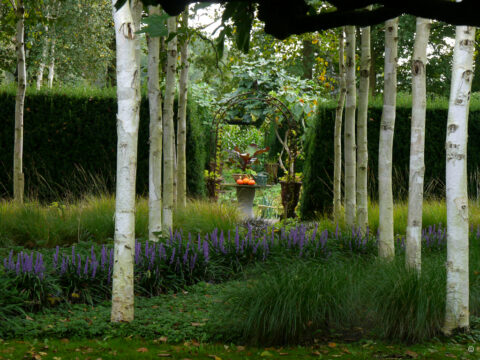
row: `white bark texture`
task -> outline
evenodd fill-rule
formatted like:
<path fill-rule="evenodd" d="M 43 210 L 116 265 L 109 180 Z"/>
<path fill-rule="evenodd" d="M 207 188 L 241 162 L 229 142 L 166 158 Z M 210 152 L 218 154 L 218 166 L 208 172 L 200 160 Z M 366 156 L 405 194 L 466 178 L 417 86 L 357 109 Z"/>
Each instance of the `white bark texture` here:
<path fill-rule="evenodd" d="M 356 98 L 355 55 L 356 44 L 355 39 L 356 32 L 354 26 L 346 26 L 346 97 L 345 116 L 344 139 L 345 175 L 345 215 L 346 225 L 351 228 L 355 226 L 356 216 L 356 152 L 355 129 Z"/>
<path fill-rule="evenodd" d="M 384 81 L 384 89 L 383 110 L 381 119 L 379 149 L 379 168 L 378 172 L 379 176 L 379 238 L 378 245 L 379 257 L 387 259 L 393 259 L 394 255 L 394 230 L 393 207 L 392 180 L 392 160 L 393 142 L 396 108 L 396 94 L 397 78 L 396 74 L 397 62 L 398 24 L 398 18 L 386 21 L 385 26 L 385 58 Z"/>
<path fill-rule="evenodd" d="M 163 221 L 162 228 L 167 232 L 172 226 L 172 222 L 174 202 L 174 164 L 175 160 L 174 153 L 175 144 L 174 137 L 175 139 L 173 116 L 174 118 L 174 101 L 176 86 L 176 73 L 177 51 L 177 37 L 175 36 L 168 42 L 167 49 L 167 66 L 165 90 L 165 100 L 163 114 L 163 145 L 163 169 L 164 173 L 163 182 Z M 171 17 L 167 20 L 167 24 L 169 33 L 177 32 L 176 17 Z"/>
<path fill-rule="evenodd" d="M 473 60 L 475 36 L 475 27 L 459 26 L 456 29 L 456 37 L 452 73 L 452 78 L 447 126 L 446 149 L 446 194 L 447 216 L 447 282 L 446 309 L 444 331 L 447 335 L 456 329 L 469 329 L 469 247 L 468 207 L 467 184 L 467 151 L 468 119 L 470 96 L 473 74 Z"/>
<path fill-rule="evenodd" d="M 117 0 L 112 0 L 116 40 L 117 101 L 118 99 L 117 130 L 118 139 L 117 146 L 117 171 L 114 246 L 114 260 L 112 294 L 112 309 L 111 318 L 112 322 L 132 321 L 134 316 L 134 261 L 135 233 L 135 191 L 136 179 L 139 107 L 138 69 L 135 52 L 136 43 L 135 38 L 135 30 L 131 10 L 127 1 L 118 11 L 114 8 Z"/>
<path fill-rule="evenodd" d="M 148 91 L 150 116 L 149 139 L 150 146 L 149 153 L 149 241 L 158 241 L 158 237 L 154 233 L 162 231 L 162 135 L 162 100 L 159 85 L 159 65 L 160 37 L 147 37 L 148 53 Z M 160 15 L 160 6 L 149 6 L 149 15 Z"/>
<path fill-rule="evenodd" d="M 48 46 L 49 42 L 47 38 L 46 38 L 43 44 L 41 58 L 39 66 L 37 73 L 36 82 L 36 90 L 40 90 L 42 85 L 44 72 L 45 68 L 45 63 L 48 52 Z M 45 32 L 47 35 L 48 31 L 48 26 L 45 26 Z"/>
<path fill-rule="evenodd" d="M 180 50 L 181 52 L 181 67 L 179 83 L 179 96 L 178 109 L 177 132 L 177 172 L 177 207 L 185 207 L 186 205 L 186 152 L 186 120 L 187 106 L 188 84 L 189 61 L 188 58 L 188 37 L 186 34 Z M 182 26 L 187 34 L 188 28 L 188 6 L 182 15 Z"/>
<path fill-rule="evenodd" d="M 55 46 L 56 42 L 54 37 L 53 36 L 51 41 L 50 56 L 50 61 L 48 69 L 49 69 L 48 78 L 48 88 L 52 88 L 53 86 L 55 67 Z"/>
<path fill-rule="evenodd" d="M 408 217 L 406 236 L 406 267 L 417 270 L 420 274 L 421 268 L 421 241 L 422 219 L 425 165 L 424 164 L 425 123 L 426 113 L 426 74 L 427 48 L 431 23 L 430 20 L 418 17 L 416 21 L 416 33 L 412 63 L 412 109 L 410 155 Z"/>
<path fill-rule="evenodd" d="M 24 197 L 24 184 L 23 161 L 23 138 L 24 120 L 24 107 L 26 86 L 27 78 L 25 58 L 24 33 L 25 8 L 23 0 L 17 0 L 16 7 L 16 16 L 17 20 L 16 27 L 16 44 L 17 66 L 18 78 L 16 98 L 15 109 L 14 151 L 14 157 L 13 161 L 14 165 L 14 181 L 13 185 L 14 189 L 14 200 L 19 203 L 23 203 Z"/>
<path fill-rule="evenodd" d="M 357 181 L 356 195 L 357 199 L 357 225 L 365 234 L 368 224 L 368 188 L 367 184 L 368 156 L 367 128 L 368 110 L 370 66 L 371 67 L 370 27 L 365 27 L 361 29 L 361 47 L 360 70 L 360 77 L 358 105 L 357 126 Z"/>
<path fill-rule="evenodd" d="M 340 89 L 338 101 L 336 109 L 334 135 L 334 211 L 334 220 L 336 224 L 340 221 L 341 205 L 341 189 L 342 167 L 342 141 L 341 137 L 342 133 L 342 120 L 346 94 L 346 88 L 344 52 L 344 34 L 345 30 L 343 27 L 340 32 L 339 41 L 339 79 Z"/>

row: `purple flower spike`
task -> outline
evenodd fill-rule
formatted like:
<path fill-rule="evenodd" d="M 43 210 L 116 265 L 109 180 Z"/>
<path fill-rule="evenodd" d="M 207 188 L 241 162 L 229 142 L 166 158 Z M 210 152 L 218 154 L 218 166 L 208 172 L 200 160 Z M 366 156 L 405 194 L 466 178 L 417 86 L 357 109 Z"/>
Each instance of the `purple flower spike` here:
<path fill-rule="evenodd" d="M 206 263 L 207 262 L 209 261 L 209 246 L 207 241 L 206 240 L 203 244 L 203 255 Z"/>
<path fill-rule="evenodd" d="M 238 225 L 236 228 L 236 231 L 234 240 L 235 244 L 236 252 L 238 255 L 240 248 L 239 238 L 239 234 Z"/>
<path fill-rule="evenodd" d="M 92 274 L 91 276 L 93 280 L 95 277 L 98 265 L 98 262 L 97 261 L 93 261 L 92 264 Z"/>
<path fill-rule="evenodd" d="M 88 255 L 85 261 L 84 272 L 83 271 L 84 275 L 86 275 L 88 274 L 88 272 L 89 258 Z"/>
<path fill-rule="evenodd" d="M 56 246 L 56 250 L 53 256 L 53 264 L 54 268 L 56 268 L 58 263 L 59 250 L 59 246 Z"/>
<path fill-rule="evenodd" d="M 197 257 L 197 253 L 194 253 L 194 254 L 190 263 L 190 270 L 193 271 L 193 269 L 194 269 Z"/>
<path fill-rule="evenodd" d="M 91 249 L 91 259 L 92 261 L 96 261 L 96 255 L 94 250 L 94 246 L 92 244 Z"/>
<path fill-rule="evenodd" d="M 101 256 L 101 264 L 100 264 L 103 270 L 105 267 L 106 262 L 107 258 L 107 255 L 105 245 L 102 245 Z"/>
<path fill-rule="evenodd" d="M 197 248 L 197 249 L 199 253 L 202 249 L 202 244 L 201 237 L 200 233 L 198 233 Z"/>
<path fill-rule="evenodd" d="M 75 267 L 75 246 L 72 246 L 72 263 Z"/>
<path fill-rule="evenodd" d="M 81 270 L 81 258 L 79 254 L 78 253 L 77 269 L 77 275 L 80 276 Z"/>
<path fill-rule="evenodd" d="M 172 254 L 170 260 L 170 264 L 172 264 L 174 262 L 176 249 L 177 248 L 173 247 Z"/>

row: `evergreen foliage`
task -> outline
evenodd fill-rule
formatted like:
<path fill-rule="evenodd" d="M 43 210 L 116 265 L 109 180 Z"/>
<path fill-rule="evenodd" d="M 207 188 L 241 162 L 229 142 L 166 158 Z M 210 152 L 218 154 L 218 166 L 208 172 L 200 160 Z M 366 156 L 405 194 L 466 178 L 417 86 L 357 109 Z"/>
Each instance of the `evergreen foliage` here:
<path fill-rule="evenodd" d="M 329 103 L 319 107 L 314 123 L 308 128 L 305 150 L 305 159 L 303 189 L 301 209 L 302 217 L 308 218 L 313 216 L 315 212 L 327 212 L 333 205 L 333 194 L 332 190 L 334 153 L 333 133 L 335 116 L 335 103 Z M 425 147 L 425 187 L 426 195 L 444 197 L 445 191 L 445 150 L 446 128 L 448 112 L 448 102 L 441 100 L 429 101 L 427 105 Z M 395 198 L 405 200 L 408 196 L 408 176 L 403 174 L 408 174 L 410 150 L 411 99 L 400 96 L 397 105 L 394 142 L 393 147 L 393 175 L 394 181 L 393 192 Z M 368 151 L 369 195 L 371 199 L 377 199 L 378 151 L 380 123 L 382 107 L 377 98 L 369 104 L 368 121 Z M 480 105 L 474 96 L 470 107 L 469 124 L 468 161 L 469 193 L 471 197 L 478 197 L 478 174 L 480 166 L 480 143 L 473 140 L 480 137 Z"/>
<path fill-rule="evenodd" d="M 117 109 L 116 99 L 114 91 L 76 90 L 56 90 L 28 91 L 25 106 L 25 118 L 24 167 L 26 183 L 26 194 L 42 200 L 57 200 L 66 196 L 78 197 L 86 193 L 99 192 L 93 185 L 101 185 L 101 191 L 113 192 L 115 188 L 116 154 L 117 143 L 115 114 Z M 187 191 L 190 196 L 201 196 L 204 192 L 203 172 L 206 154 L 204 142 L 205 138 L 202 124 L 210 118 L 208 111 L 189 101 L 187 120 Z M 12 191 L 13 128 L 14 124 L 13 117 L 15 102 L 15 94 L 12 88 L 1 88 L 0 93 L 0 123 L 2 127 L 0 138 L 2 149 L 0 156 L 0 197 L 10 196 Z M 141 110 L 138 149 L 137 191 L 140 195 L 147 193 L 148 187 L 149 116 L 148 101 L 144 96 L 141 105 Z"/>

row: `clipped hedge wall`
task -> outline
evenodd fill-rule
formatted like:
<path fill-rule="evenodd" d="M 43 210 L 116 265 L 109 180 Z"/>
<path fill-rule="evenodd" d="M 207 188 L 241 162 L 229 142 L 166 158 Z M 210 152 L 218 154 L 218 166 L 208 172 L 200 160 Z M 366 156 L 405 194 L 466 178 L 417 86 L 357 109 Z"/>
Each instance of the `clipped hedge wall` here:
<path fill-rule="evenodd" d="M 311 218 L 316 212 L 323 213 L 331 212 L 333 205 L 333 173 L 334 151 L 333 136 L 335 117 L 335 104 L 329 104 L 320 108 L 313 124 L 307 132 L 307 141 L 305 157 L 303 190 L 300 210 L 303 218 Z M 448 112 L 448 102 L 442 101 L 428 107 L 426 116 L 425 163 L 425 189 L 426 195 L 444 197 L 445 193 L 445 150 L 446 128 Z M 393 191 L 395 199 L 408 199 L 408 176 L 410 148 L 410 135 L 411 107 L 408 101 L 397 105 L 393 151 Z M 480 138 L 480 102 L 473 101 L 470 108 L 469 122 L 468 161 L 469 194 L 474 197 L 478 196 L 478 183 L 476 175 L 480 166 L 480 143 L 476 140 Z M 381 103 L 377 101 L 369 106 L 368 137 L 369 165 L 368 169 L 369 195 L 371 199 L 377 199 L 378 150 L 380 123 L 382 111 Z M 342 163 L 342 173 L 344 168 Z"/>
<path fill-rule="evenodd" d="M 24 157 L 25 187 L 26 195 L 47 201 L 57 200 L 66 196 L 78 197 L 86 193 L 111 192 L 115 191 L 116 153 L 117 138 L 116 133 L 116 112 L 117 108 L 115 91 L 97 91 L 47 90 L 38 92 L 30 90 L 27 94 L 25 104 L 24 131 Z M 207 120 L 209 115 L 190 100 L 187 113 L 187 191 L 190 196 L 202 196 L 204 192 L 203 172 L 206 156 L 202 124 L 204 116 Z M 10 89 L 0 89 L 0 142 L 2 149 L 0 153 L 0 197 L 12 196 L 12 181 L 15 93 Z M 137 187 L 138 194 L 146 194 L 148 190 L 148 176 L 149 120 L 148 101 L 144 96 L 141 105 L 138 151 Z"/>

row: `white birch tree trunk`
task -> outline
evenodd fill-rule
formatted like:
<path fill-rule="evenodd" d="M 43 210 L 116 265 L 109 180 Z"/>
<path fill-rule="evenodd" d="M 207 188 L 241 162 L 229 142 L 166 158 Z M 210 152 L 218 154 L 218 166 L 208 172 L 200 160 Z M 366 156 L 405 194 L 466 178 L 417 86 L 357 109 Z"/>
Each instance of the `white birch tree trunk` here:
<path fill-rule="evenodd" d="M 160 38 L 147 36 L 148 54 L 148 89 L 150 117 L 149 136 L 150 143 L 149 156 L 149 241 L 158 241 L 158 237 L 154 233 L 162 231 L 162 135 L 162 100 L 159 85 L 159 74 Z M 160 6 L 149 6 L 149 15 L 160 15 Z"/>
<path fill-rule="evenodd" d="M 392 160 L 393 142 L 396 108 L 396 94 L 397 78 L 396 74 L 397 60 L 398 24 L 398 18 L 390 20 L 386 21 L 385 26 L 385 57 L 384 80 L 384 93 L 383 110 L 381 119 L 379 149 L 379 226 L 379 231 L 378 248 L 379 257 L 387 259 L 393 259 L 395 250 L 394 247 L 394 230 L 392 182 Z"/>
<path fill-rule="evenodd" d="M 447 335 L 456 329 L 465 330 L 469 328 L 469 237 L 468 214 L 467 175 L 467 151 L 468 119 L 470 95 L 473 75 L 473 60 L 475 36 L 475 27 L 459 26 L 456 29 L 456 37 L 452 73 L 452 78 L 447 126 L 446 149 L 446 194 L 447 216 L 447 275 L 446 308 L 444 331 Z"/>
<path fill-rule="evenodd" d="M 334 220 L 337 225 L 340 219 L 341 207 L 341 189 L 342 167 L 342 141 L 341 136 L 343 111 L 345 102 L 346 92 L 346 88 L 344 52 L 344 36 L 345 28 L 342 28 L 340 32 L 339 41 L 339 85 L 340 83 L 339 96 L 335 116 L 334 141 L 334 212 Z"/>
<path fill-rule="evenodd" d="M 25 56 L 24 35 L 25 27 L 24 29 L 25 9 L 23 0 L 17 0 L 15 9 L 17 21 L 16 26 L 16 44 L 17 66 L 18 78 L 16 98 L 15 108 L 14 157 L 13 161 L 14 165 L 14 181 L 13 185 L 14 191 L 14 200 L 19 203 L 23 203 L 24 197 L 24 184 L 23 161 L 23 145 L 24 113 L 24 107 L 26 86 L 27 78 Z"/>
<path fill-rule="evenodd" d="M 36 82 L 36 89 L 39 90 L 41 89 L 45 67 L 45 63 L 48 52 L 48 43 L 49 43 L 48 39 L 45 39 L 42 50 L 41 58 L 39 66 L 37 73 Z M 47 35 L 48 31 L 48 26 L 45 26 L 45 32 Z"/>
<path fill-rule="evenodd" d="M 185 32 L 185 36 L 180 48 L 181 54 L 181 67 L 179 83 L 178 119 L 177 122 L 177 172 L 177 207 L 186 207 L 186 144 L 186 120 L 187 106 L 188 84 L 189 58 L 188 60 L 188 19 L 189 13 L 187 7 L 182 15 L 182 26 Z"/>
<path fill-rule="evenodd" d="M 112 322 L 132 321 L 134 317 L 134 261 L 135 235 L 135 190 L 136 180 L 139 107 L 138 81 L 139 75 L 135 52 L 136 45 L 135 36 L 135 29 L 129 2 L 127 2 L 117 11 L 115 7 L 116 0 L 112 0 L 116 39 L 117 99 L 118 103 L 117 124 L 117 133 L 118 137 L 117 148 L 116 202 L 115 213 L 114 258 L 112 293 L 112 307 L 111 318 Z"/>
<path fill-rule="evenodd" d="M 408 220 L 406 235 L 406 267 L 417 270 L 420 274 L 421 268 L 421 242 L 424 178 L 425 167 L 424 160 L 425 126 L 426 110 L 426 72 L 427 50 L 431 21 L 423 18 L 417 18 L 416 23 L 416 33 L 412 63 L 412 108 L 411 131 L 410 154 L 409 179 Z"/>
<path fill-rule="evenodd" d="M 162 228 L 167 231 L 172 227 L 174 200 L 174 177 L 175 159 L 174 155 L 175 143 L 174 124 L 173 120 L 174 114 L 174 101 L 176 86 L 177 41 L 176 35 L 168 42 L 167 49 L 167 65 L 165 91 L 165 100 L 163 114 L 163 142 L 164 146 L 163 151 L 163 168 L 164 172 L 163 181 L 163 221 Z M 177 31 L 176 17 L 170 17 L 167 21 L 169 34 Z"/>
<path fill-rule="evenodd" d="M 56 45 L 55 37 L 52 37 L 51 43 L 50 56 L 51 57 L 48 69 L 49 70 L 48 77 L 48 88 L 52 88 L 53 86 L 55 67 L 55 43 Z"/>
<path fill-rule="evenodd" d="M 355 226 L 356 218 L 356 152 L 355 129 L 356 98 L 355 55 L 356 44 L 355 37 L 355 26 L 346 26 L 346 96 L 345 117 L 344 140 L 345 172 L 345 215 L 346 225 L 351 228 Z"/>
<path fill-rule="evenodd" d="M 357 225 L 365 235 L 368 224 L 368 188 L 367 184 L 368 154 L 367 129 L 369 91 L 369 83 L 371 62 L 370 37 L 370 27 L 365 27 L 361 29 L 361 47 L 360 70 L 360 78 L 357 123 L 357 136 L 358 140 L 357 155 L 357 207 Z"/>

